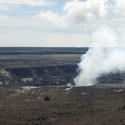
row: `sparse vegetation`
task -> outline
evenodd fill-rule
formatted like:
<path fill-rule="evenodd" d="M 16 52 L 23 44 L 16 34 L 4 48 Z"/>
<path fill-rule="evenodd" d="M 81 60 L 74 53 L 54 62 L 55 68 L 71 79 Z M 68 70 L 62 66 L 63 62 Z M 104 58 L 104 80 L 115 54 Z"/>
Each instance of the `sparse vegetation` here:
<path fill-rule="evenodd" d="M 32 88 L 25 92 L 19 93 L 18 90 L 23 91 L 24 90 L 19 88 L 21 87 L 6 88 L 0 87 L 0 125 L 48 125 L 52 124 L 63 125 L 83 125 L 83 123 L 87 125 L 120 125 L 124 125 L 125 123 L 125 112 L 124 107 L 125 102 L 124 98 L 125 94 L 125 91 L 120 92 L 118 93 L 113 90 L 120 87 L 103 86 L 87 87 L 82 87 L 72 88 L 68 94 L 65 87 L 34 87 L 30 87 L 30 86 L 26 88 Z M 89 94 L 86 95 L 82 95 L 81 93 L 84 92 Z M 37 98 L 40 97 L 45 97 L 43 102 L 42 98 Z M 122 88 L 125 89 L 124 85 Z M 120 110 L 117 109 L 120 108 Z"/>

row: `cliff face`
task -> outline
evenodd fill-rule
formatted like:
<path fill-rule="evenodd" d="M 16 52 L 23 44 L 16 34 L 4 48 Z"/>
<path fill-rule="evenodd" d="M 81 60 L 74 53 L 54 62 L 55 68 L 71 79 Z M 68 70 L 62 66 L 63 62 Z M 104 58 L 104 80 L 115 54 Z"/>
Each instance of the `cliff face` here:
<path fill-rule="evenodd" d="M 101 84 L 108 83 L 106 84 L 110 83 L 114 84 L 113 83 L 115 84 L 116 82 L 117 84 L 120 83 L 124 83 L 125 81 L 125 74 L 123 71 L 122 73 L 118 72 L 116 73 L 110 73 L 106 75 L 103 75 L 97 79 L 99 84 Z"/>
<path fill-rule="evenodd" d="M 74 83 L 73 79 L 75 78 L 77 74 L 76 69 L 77 69 L 77 65 L 62 65 L 58 66 L 51 66 L 39 67 L 21 68 L 15 68 L 7 69 L 1 68 L 0 71 L 0 84 L 7 85 L 31 85 L 40 86 L 57 85 L 61 85 L 74 84 Z M 103 75 L 97 79 L 97 80 L 99 84 L 112 83 L 123 83 L 125 80 L 125 73 L 118 73 L 112 74 L 112 73 L 107 75 Z"/>
<path fill-rule="evenodd" d="M 77 74 L 76 75 L 76 70 L 77 66 L 75 65 L 64 65 L 60 66 L 56 66 L 40 67 L 23 68 L 7 69 L 4 71 L 8 72 L 11 79 L 15 80 L 14 84 L 15 83 L 20 84 L 35 85 L 37 86 L 40 85 L 65 85 L 69 83 L 72 84 L 74 84 L 73 80 L 74 78 Z M 4 81 L 0 75 L 2 82 Z M 6 76 L 5 76 L 6 78 L 8 77 Z M 13 78 L 14 77 L 16 78 Z"/>
<path fill-rule="evenodd" d="M 0 68 L 0 85 L 14 85 L 18 83 L 19 81 L 17 76 L 3 68 Z"/>

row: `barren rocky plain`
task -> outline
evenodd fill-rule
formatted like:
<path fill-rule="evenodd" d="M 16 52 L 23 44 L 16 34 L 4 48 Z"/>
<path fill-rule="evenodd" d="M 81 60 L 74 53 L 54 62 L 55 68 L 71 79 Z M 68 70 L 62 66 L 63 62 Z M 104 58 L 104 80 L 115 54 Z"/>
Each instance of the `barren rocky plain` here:
<path fill-rule="evenodd" d="M 73 79 L 77 74 L 77 64 L 79 63 L 81 54 L 85 54 L 88 48 L 0 48 L 0 125 L 125 125 L 125 85 L 124 83 L 125 73 L 108 74 L 98 78 L 99 84 L 94 86 L 88 87 L 75 87 L 74 84 Z M 67 86 L 68 83 L 72 84 L 72 86 Z"/>

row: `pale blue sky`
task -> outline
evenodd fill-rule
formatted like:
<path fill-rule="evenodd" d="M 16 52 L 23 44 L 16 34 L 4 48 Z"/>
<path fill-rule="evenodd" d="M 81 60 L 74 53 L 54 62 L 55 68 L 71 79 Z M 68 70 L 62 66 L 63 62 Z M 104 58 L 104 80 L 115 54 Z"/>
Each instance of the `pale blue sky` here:
<path fill-rule="evenodd" d="M 42 46 L 40 47 L 47 46 L 64 46 L 69 47 L 67 46 L 75 47 L 88 46 L 92 43 L 91 37 L 92 33 L 100 26 L 104 25 L 109 27 L 119 34 L 123 42 L 124 38 L 125 20 L 124 18 L 125 14 L 125 4 L 124 0 L 68 0 L 0 0 L 0 46 Z"/>

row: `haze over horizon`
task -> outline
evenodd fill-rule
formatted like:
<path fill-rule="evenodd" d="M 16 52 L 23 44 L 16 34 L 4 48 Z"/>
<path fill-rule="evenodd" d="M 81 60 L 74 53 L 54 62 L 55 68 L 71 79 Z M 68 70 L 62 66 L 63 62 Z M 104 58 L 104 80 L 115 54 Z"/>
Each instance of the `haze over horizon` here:
<path fill-rule="evenodd" d="M 96 31 L 99 27 L 103 25 L 111 28 L 117 35 L 119 39 L 119 46 L 125 46 L 124 39 L 125 41 L 125 12 L 124 14 L 125 8 L 125 4 L 124 0 L 0 0 L 0 47 L 14 47 L 12 46 L 19 47 L 19 46 L 26 47 L 54 47 L 86 47 L 91 45 L 93 41 L 92 40 L 92 33 Z"/>

